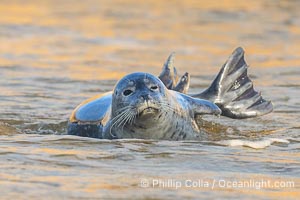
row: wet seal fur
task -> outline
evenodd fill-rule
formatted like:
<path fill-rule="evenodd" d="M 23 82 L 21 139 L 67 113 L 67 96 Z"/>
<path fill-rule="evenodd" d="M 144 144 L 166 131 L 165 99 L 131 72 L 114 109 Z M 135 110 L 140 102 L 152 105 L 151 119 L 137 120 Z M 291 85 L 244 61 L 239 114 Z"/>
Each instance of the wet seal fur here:
<path fill-rule="evenodd" d="M 196 117 L 205 114 L 222 115 L 228 117 L 238 119 L 260 116 L 268 113 L 272 111 L 273 107 L 271 102 L 264 100 L 260 93 L 256 92 L 253 87 L 253 84 L 247 74 L 247 70 L 248 66 L 244 59 L 244 52 L 242 48 L 237 48 L 232 54 L 223 66 L 209 88 L 198 94 L 186 95 L 189 85 L 190 78 L 187 72 L 179 79 L 176 68 L 173 65 L 174 54 L 171 54 L 164 65 L 163 70 L 158 78 L 148 73 L 135 73 L 127 75 L 118 82 L 112 91 L 87 100 L 82 103 L 73 111 L 68 124 L 68 134 L 105 139 L 135 138 L 144 139 L 165 139 L 169 140 L 196 139 L 201 139 L 205 134 L 200 131 L 200 127 L 196 122 Z"/>

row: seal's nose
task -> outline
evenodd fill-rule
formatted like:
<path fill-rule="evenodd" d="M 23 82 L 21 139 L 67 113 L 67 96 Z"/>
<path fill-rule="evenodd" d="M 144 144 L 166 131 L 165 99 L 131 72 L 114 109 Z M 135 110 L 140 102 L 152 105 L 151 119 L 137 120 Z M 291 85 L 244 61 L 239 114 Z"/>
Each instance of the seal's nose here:
<path fill-rule="evenodd" d="M 151 98 L 149 94 L 144 94 L 140 96 L 140 99 L 143 101 L 149 101 Z"/>

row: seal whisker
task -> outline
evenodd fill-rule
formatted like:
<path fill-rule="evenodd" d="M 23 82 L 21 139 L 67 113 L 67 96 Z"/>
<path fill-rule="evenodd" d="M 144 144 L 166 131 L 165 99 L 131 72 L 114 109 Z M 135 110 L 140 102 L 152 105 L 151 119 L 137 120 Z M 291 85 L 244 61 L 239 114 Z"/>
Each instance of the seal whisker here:
<path fill-rule="evenodd" d="M 132 124 L 133 112 L 131 111 L 127 121 L 125 124 Z"/>
<path fill-rule="evenodd" d="M 126 115 L 127 114 L 126 110 L 125 112 L 123 112 L 118 115 L 111 120 L 113 123 L 110 127 L 110 135 L 115 137 L 112 133 L 112 128 L 116 125 L 118 125 L 117 128 L 119 125 L 117 124 L 121 122 L 122 122 L 122 121 Z"/>
<path fill-rule="evenodd" d="M 114 126 L 119 127 L 121 123 L 124 119 L 124 116 L 128 113 L 123 113 L 123 115 L 122 115 L 111 125 L 110 130 L 110 135 L 115 136 L 112 134 L 112 130 Z"/>
<path fill-rule="evenodd" d="M 125 124 L 127 119 L 130 115 L 131 117 L 131 112 L 132 111 L 128 110 L 126 111 L 126 115 L 124 115 L 124 117 L 122 121 L 120 122 L 119 126 L 122 125 L 125 121 Z"/>
<path fill-rule="evenodd" d="M 117 113 L 120 112 L 118 115 L 111 120 L 113 121 L 118 118 L 125 114 L 126 114 L 127 109 L 128 110 L 131 110 L 133 108 L 130 104 L 130 106 L 128 106 L 121 108 L 117 110 L 116 109 L 116 113 Z M 124 111 L 122 112 L 119 111 Z"/>
<path fill-rule="evenodd" d="M 115 125 L 119 120 L 116 120 L 114 123 L 112 120 L 112 123 L 114 124 L 110 125 L 110 129 L 109 134 L 114 137 L 116 137 L 116 135 L 112 134 L 112 130 Z M 121 118 L 120 117 L 120 119 L 121 119 Z"/>
<path fill-rule="evenodd" d="M 123 117 L 123 119 L 122 117 L 117 125 L 117 127 L 121 126 L 123 123 L 127 118 L 130 114 L 130 112 L 126 111 L 126 112 Z"/>
<path fill-rule="evenodd" d="M 135 112 L 132 112 L 132 114 L 130 120 L 130 124 L 132 125 L 134 121 L 135 117 Z"/>
<path fill-rule="evenodd" d="M 123 112 L 121 113 L 112 119 L 111 121 L 115 121 L 115 122 L 119 120 L 121 118 L 127 113 L 125 112 Z"/>
<path fill-rule="evenodd" d="M 131 114 L 130 110 L 128 113 L 127 111 L 127 114 L 122 121 L 121 123 L 120 121 L 120 125 L 119 123 L 118 127 L 122 125 L 122 129 L 121 127 L 122 133 L 124 131 L 124 127 L 130 118 L 132 114 Z"/>

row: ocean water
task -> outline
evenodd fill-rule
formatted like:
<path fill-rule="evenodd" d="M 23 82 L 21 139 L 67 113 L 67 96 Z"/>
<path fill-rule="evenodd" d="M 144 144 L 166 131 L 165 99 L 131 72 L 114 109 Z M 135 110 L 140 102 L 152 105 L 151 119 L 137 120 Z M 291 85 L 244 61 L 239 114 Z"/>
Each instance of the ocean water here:
<path fill-rule="evenodd" d="M 74 1 L 67 0 L 37 1 L 5 0 L 0 2 L 0 177 L 1 199 L 176 199 L 298 199 L 300 195 L 300 127 L 300 3 L 296 1 L 236 1 L 212 2 L 191 0 L 183 1 L 104 1 L 100 0 Z M 246 50 L 245 58 L 250 67 L 248 71 L 257 90 L 274 103 L 274 112 L 261 117 L 236 121 L 225 117 L 205 117 L 203 127 L 211 136 L 205 141 L 117 140 L 113 141 L 79 137 L 66 135 L 66 126 L 68 118 L 75 106 L 87 98 L 113 89 L 115 82 L 127 73 L 141 71 L 158 75 L 169 53 L 176 51 L 175 65 L 182 75 L 187 70 L 191 75 L 190 93 L 199 92 L 207 87 L 232 51 L 240 45 Z"/>

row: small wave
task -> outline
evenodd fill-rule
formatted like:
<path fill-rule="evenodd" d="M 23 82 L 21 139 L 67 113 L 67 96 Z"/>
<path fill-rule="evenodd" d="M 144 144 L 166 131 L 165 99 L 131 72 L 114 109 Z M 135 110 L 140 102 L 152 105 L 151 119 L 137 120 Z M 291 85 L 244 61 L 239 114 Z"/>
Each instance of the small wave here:
<path fill-rule="evenodd" d="M 273 138 L 268 138 L 270 139 L 266 139 L 258 141 L 251 141 L 235 139 L 233 140 L 228 140 L 217 142 L 217 144 L 228 146 L 241 146 L 248 147 L 256 149 L 263 149 L 273 144 L 274 143 L 284 143 L 288 144 L 290 143 L 289 141 L 285 139 Z"/>

